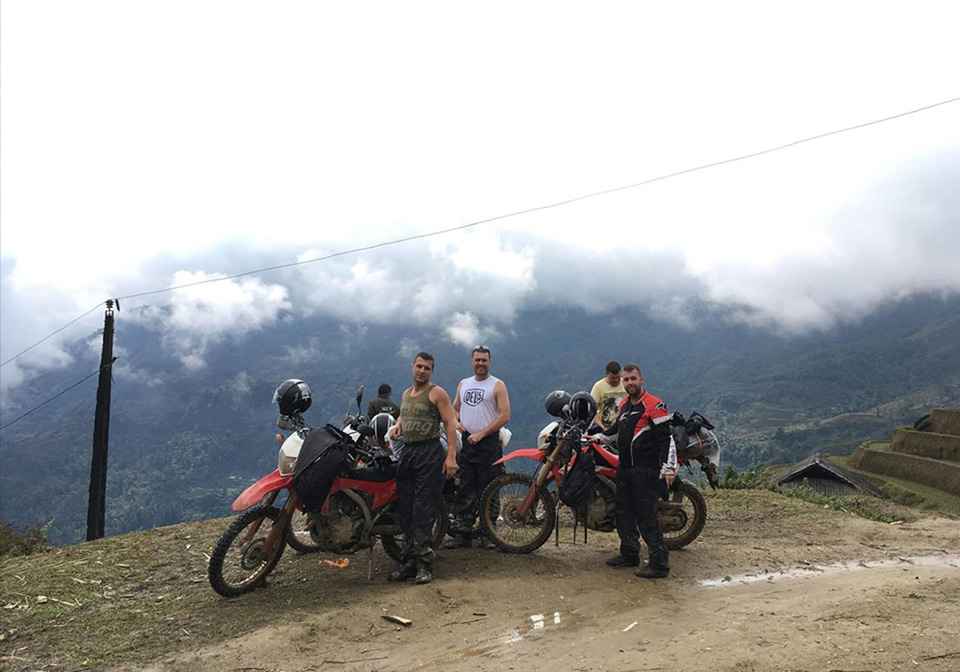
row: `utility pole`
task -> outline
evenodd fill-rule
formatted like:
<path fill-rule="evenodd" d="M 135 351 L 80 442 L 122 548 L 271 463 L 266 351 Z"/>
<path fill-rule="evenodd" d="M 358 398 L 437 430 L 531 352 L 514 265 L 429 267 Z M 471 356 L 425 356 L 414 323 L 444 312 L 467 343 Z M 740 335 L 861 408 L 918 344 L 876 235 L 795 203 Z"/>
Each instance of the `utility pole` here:
<path fill-rule="evenodd" d="M 87 542 L 104 537 L 105 521 L 105 499 L 112 373 L 112 365 L 115 360 L 113 353 L 114 321 L 113 300 L 106 300 L 106 307 L 94 426 L 93 446 L 87 522 Z M 116 306 L 119 310 L 119 300 Z"/>

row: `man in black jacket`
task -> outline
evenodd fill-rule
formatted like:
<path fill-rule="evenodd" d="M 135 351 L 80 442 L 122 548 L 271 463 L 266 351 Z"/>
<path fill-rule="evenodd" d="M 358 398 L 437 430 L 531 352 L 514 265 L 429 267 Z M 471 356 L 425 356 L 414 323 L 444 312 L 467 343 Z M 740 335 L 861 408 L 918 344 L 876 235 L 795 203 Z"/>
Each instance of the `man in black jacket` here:
<path fill-rule="evenodd" d="M 627 364 L 623 369 L 622 379 L 627 395 L 620 404 L 616 423 L 597 437 L 601 441 L 617 443 L 619 455 L 616 483 L 616 522 L 621 544 L 619 554 L 606 561 L 611 567 L 638 566 L 640 562 L 640 536 L 648 547 L 649 562 L 635 573 L 642 578 L 663 578 L 669 575 L 668 553 L 657 514 L 657 501 L 659 494 L 659 479 L 664 478 L 669 489 L 677 473 L 676 447 L 670 429 L 670 415 L 664 402 L 643 389 L 643 376 L 636 364 Z"/>
<path fill-rule="evenodd" d="M 400 408 L 390 397 L 392 390 L 390 385 L 383 383 L 378 387 L 378 396 L 369 402 L 367 415 L 368 419 L 382 412 L 388 413 L 394 417 L 394 419 L 398 418 L 400 414 Z"/>

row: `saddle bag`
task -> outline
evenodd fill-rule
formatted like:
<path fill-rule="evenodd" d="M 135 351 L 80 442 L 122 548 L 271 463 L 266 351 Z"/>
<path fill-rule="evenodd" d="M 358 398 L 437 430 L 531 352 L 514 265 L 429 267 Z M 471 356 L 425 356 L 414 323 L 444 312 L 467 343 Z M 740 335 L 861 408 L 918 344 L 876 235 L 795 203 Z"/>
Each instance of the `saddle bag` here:
<path fill-rule="evenodd" d="M 335 480 L 347 462 L 347 443 L 349 439 L 340 430 L 329 424 L 321 428 L 313 429 L 305 439 L 299 455 L 294 473 L 294 489 L 303 506 L 304 512 L 315 512 L 320 510 Z"/>
<path fill-rule="evenodd" d="M 568 470 L 558 490 L 559 498 L 565 505 L 576 508 L 586 503 L 590 497 L 595 483 L 595 462 L 592 451 L 579 451 L 573 464 Z"/>

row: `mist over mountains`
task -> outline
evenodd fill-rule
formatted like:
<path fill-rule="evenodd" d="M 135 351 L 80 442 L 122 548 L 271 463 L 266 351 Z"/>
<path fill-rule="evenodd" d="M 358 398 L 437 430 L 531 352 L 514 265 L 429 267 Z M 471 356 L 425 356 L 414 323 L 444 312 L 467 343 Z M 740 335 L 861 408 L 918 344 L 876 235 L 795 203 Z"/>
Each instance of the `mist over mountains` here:
<path fill-rule="evenodd" d="M 269 404 L 273 390 L 286 377 L 306 379 L 317 396 L 307 418 L 313 425 L 337 421 L 350 409 L 357 386 L 365 384 L 369 400 L 381 381 L 393 385 L 395 399 L 409 383 L 412 354 L 424 348 L 438 358 L 434 381 L 452 393 L 460 379 L 470 374 L 468 338 L 479 338 L 492 349 L 492 372 L 506 381 L 512 402 L 513 448 L 531 445 L 547 418 L 541 403 L 548 391 L 589 389 L 610 358 L 639 363 L 649 389 L 666 400 L 672 410 L 699 410 L 718 424 L 723 444 L 723 464 L 744 468 L 760 463 L 798 460 L 817 450 L 851 451 L 862 439 L 887 437 L 892 428 L 935 406 L 960 404 L 960 297 L 924 295 L 886 305 L 866 319 L 801 336 L 778 335 L 730 317 L 731 309 L 703 303 L 668 318 L 633 306 L 603 317 L 578 308 L 522 311 L 511 323 L 483 328 L 463 314 L 444 324 L 413 326 L 349 322 L 327 317 L 266 319 L 245 334 L 205 340 L 202 361 L 193 366 L 183 359 L 184 350 L 144 315 L 118 314 L 110 436 L 106 528 L 112 534 L 229 513 L 232 499 L 246 485 L 275 468 L 275 408 Z M 4 431 L 0 448 L 0 516 L 17 524 L 51 523 L 50 537 L 60 543 L 77 542 L 84 536 L 96 383 L 95 378 Z M 100 338 L 94 335 L 73 347 L 73 362 L 65 369 L 38 374 L 21 388 L 5 421 L 96 369 Z"/>

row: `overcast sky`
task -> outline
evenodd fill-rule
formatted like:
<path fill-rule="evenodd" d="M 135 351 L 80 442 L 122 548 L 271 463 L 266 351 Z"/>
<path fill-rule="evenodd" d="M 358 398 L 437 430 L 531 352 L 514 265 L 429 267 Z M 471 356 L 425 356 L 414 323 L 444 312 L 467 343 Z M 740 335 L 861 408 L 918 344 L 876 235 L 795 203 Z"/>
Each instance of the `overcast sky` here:
<path fill-rule="evenodd" d="M 460 3 L 38 2 L 4 0 L 0 25 L 0 293 L 0 358 L 5 360 L 106 298 L 301 260 L 541 206 L 797 140 L 960 96 L 957 12 L 953 2 L 641 3 Z M 441 324 L 455 342 L 506 334 L 516 312 L 549 302 L 607 312 L 628 304 L 665 314 L 691 296 L 737 307 L 743 317 L 787 334 L 858 319 L 885 301 L 918 292 L 960 292 L 960 102 L 752 159 L 451 234 L 287 270 L 128 301 L 122 316 L 168 332 L 174 362 L 197 369 L 212 338 L 319 311 L 356 321 Z M 97 311 L 2 370 L 4 390 L 35 369 L 67 362 L 63 342 L 87 338 L 103 321 Z"/>

